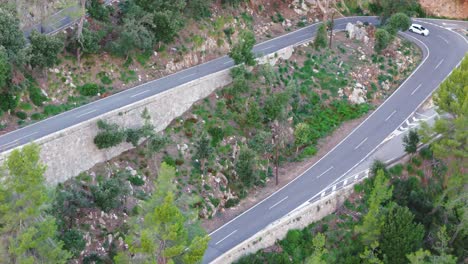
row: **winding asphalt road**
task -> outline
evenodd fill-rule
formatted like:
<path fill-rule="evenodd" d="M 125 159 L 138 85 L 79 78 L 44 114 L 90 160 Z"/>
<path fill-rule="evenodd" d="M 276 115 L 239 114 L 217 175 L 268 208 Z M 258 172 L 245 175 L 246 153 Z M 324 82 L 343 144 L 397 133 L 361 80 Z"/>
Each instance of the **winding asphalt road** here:
<path fill-rule="evenodd" d="M 419 46 L 423 52 L 423 61 L 408 79 L 376 110 L 338 145 L 299 177 L 269 197 L 210 234 L 211 240 L 202 262 L 206 263 L 211 262 L 222 254 L 256 233 L 269 224 L 285 215 L 304 203 L 319 195 L 322 190 L 333 182 L 344 176 L 375 150 L 387 136 L 402 124 L 432 93 L 457 65 L 468 50 L 468 41 L 462 36 L 440 26 L 443 21 L 421 19 L 417 22 L 430 29 L 431 34 L 427 37 L 404 33 L 402 35 Z M 232 67 L 234 63 L 229 57 L 224 56 L 214 60 L 138 86 L 47 119 L 9 133 L 0 136 L 0 153 L 77 124 L 110 111 L 138 101 L 209 74 Z M 253 50 L 258 54 L 268 54 L 288 46 L 299 44 L 311 38 L 319 25 L 315 24 L 257 45 Z M 379 23 L 375 17 L 350 17 L 335 20 L 336 29 L 344 29 L 347 22 L 366 21 L 373 24 Z"/>
<path fill-rule="evenodd" d="M 405 33 L 401 33 L 404 37 L 418 45 L 423 50 L 423 61 L 407 80 L 375 111 L 351 133 L 331 151 L 301 175 L 284 187 L 210 234 L 211 240 L 204 257 L 203 263 L 209 263 L 238 244 L 247 239 L 271 223 L 319 195 L 321 191 L 334 182 L 346 175 L 373 152 L 383 141 L 390 134 L 402 124 L 432 93 L 457 65 L 468 50 L 468 41 L 462 36 L 446 29 L 437 26 L 441 21 L 419 19 L 418 23 L 422 24 L 430 30 L 430 35 L 426 37 Z M 344 22 L 358 20 L 376 23 L 375 18 L 349 18 L 337 21 L 337 28 L 342 30 Z M 304 30 L 303 34 L 309 34 L 315 31 L 315 26 Z M 290 39 L 299 38 L 296 34 L 287 37 Z M 468 27 L 466 22 L 464 28 Z"/>

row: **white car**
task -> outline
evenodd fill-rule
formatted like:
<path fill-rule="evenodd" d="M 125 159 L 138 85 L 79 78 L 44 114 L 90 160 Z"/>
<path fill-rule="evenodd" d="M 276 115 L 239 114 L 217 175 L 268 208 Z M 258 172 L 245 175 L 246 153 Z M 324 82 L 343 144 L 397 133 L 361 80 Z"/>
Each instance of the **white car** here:
<path fill-rule="evenodd" d="M 413 24 L 409 27 L 409 31 L 412 32 L 425 36 L 429 35 L 429 30 L 425 28 L 421 25 L 417 24 Z"/>

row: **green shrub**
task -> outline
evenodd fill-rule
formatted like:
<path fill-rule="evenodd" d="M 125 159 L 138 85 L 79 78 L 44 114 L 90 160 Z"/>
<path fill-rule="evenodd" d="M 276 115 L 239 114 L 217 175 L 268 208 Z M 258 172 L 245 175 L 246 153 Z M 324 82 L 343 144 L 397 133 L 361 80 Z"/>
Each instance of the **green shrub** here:
<path fill-rule="evenodd" d="M 236 206 L 240 201 L 240 200 L 236 198 L 234 199 L 228 199 L 225 204 L 225 207 L 228 208 Z"/>
<path fill-rule="evenodd" d="M 91 186 L 91 192 L 93 196 L 95 202 L 97 206 L 103 210 L 103 211 L 108 212 L 109 210 L 117 208 L 121 206 L 123 202 L 123 197 L 129 193 L 128 185 L 120 178 L 114 177 L 112 178 L 108 178 L 98 185 Z"/>
<path fill-rule="evenodd" d="M 305 148 L 304 149 L 301 154 L 302 157 L 309 157 L 314 156 L 317 152 L 317 150 L 315 146 L 309 146 Z"/>
<path fill-rule="evenodd" d="M 172 167 L 176 167 L 176 162 L 174 158 L 171 158 L 173 157 L 169 155 L 165 155 L 162 160 L 164 162 L 168 165 Z"/>
<path fill-rule="evenodd" d="M 15 113 L 17 117 L 21 119 L 21 120 L 25 120 L 27 118 L 27 114 L 26 113 L 22 111 L 19 111 Z"/>
<path fill-rule="evenodd" d="M 77 87 L 78 90 L 81 95 L 88 96 L 94 96 L 98 94 L 100 89 L 100 87 L 96 84 L 92 83 L 88 83 L 81 86 Z"/>
<path fill-rule="evenodd" d="M 433 158 L 433 153 L 430 147 L 428 146 L 424 147 L 419 151 L 419 153 L 421 157 L 422 158 L 426 160 L 429 160 Z"/>
<path fill-rule="evenodd" d="M 422 162 L 420 158 L 419 160 L 419 158 L 414 156 L 414 157 L 411 158 L 411 162 L 416 166 L 418 167 L 421 166 Z"/>
<path fill-rule="evenodd" d="M 30 85 L 29 88 L 29 97 L 32 103 L 37 106 L 42 106 L 45 101 L 47 101 L 48 98 L 42 93 L 41 89 L 34 85 Z"/>
<path fill-rule="evenodd" d="M 109 85 L 112 84 L 112 80 L 105 72 L 101 72 L 97 74 L 97 77 L 100 78 L 101 83 L 105 85 Z"/>
<path fill-rule="evenodd" d="M 125 137 L 125 134 L 119 131 L 102 131 L 98 133 L 94 139 L 94 143 L 99 149 L 103 149 L 112 147 L 117 145 L 123 142 Z"/>
<path fill-rule="evenodd" d="M 375 33 L 375 42 L 374 49 L 377 53 L 381 53 L 390 43 L 392 38 L 391 34 L 386 30 L 381 28 L 379 29 L 377 29 Z"/>
<path fill-rule="evenodd" d="M 57 115 L 58 114 L 64 111 L 65 111 L 64 107 L 60 105 L 46 105 L 44 108 L 44 115 L 49 116 Z"/>
<path fill-rule="evenodd" d="M 224 131 L 221 127 L 215 126 L 217 127 L 210 127 L 208 130 L 209 135 L 210 133 L 211 138 L 211 142 L 212 146 L 217 146 L 219 142 L 220 142 L 223 140 L 224 136 Z"/>
<path fill-rule="evenodd" d="M 18 106 L 19 100 L 19 96 L 14 95 L 9 93 L 0 93 L 0 110 L 2 110 L 6 112 L 9 110 L 13 110 Z"/>
<path fill-rule="evenodd" d="M 130 176 L 128 177 L 128 181 L 133 185 L 137 186 L 141 186 L 145 184 L 145 181 L 138 175 L 134 175 L 136 176 Z"/>
<path fill-rule="evenodd" d="M 403 171 L 403 166 L 402 164 L 398 164 L 392 167 L 388 170 L 391 175 L 397 176 L 401 176 Z"/>
<path fill-rule="evenodd" d="M 32 105 L 28 103 L 23 102 L 19 104 L 19 108 L 23 110 L 28 111 L 32 110 Z"/>
<path fill-rule="evenodd" d="M 35 113 L 31 114 L 31 119 L 34 120 L 40 120 L 44 118 L 44 115 L 41 113 Z"/>
<path fill-rule="evenodd" d="M 71 253 L 74 257 L 78 257 L 81 252 L 85 249 L 86 243 L 86 242 L 83 237 L 83 233 L 79 230 L 75 229 L 70 229 L 65 231 L 63 232 L 65 233 L 61 234 L 60 238 L 63 242 L 64 243 L 63 248 Z"/>

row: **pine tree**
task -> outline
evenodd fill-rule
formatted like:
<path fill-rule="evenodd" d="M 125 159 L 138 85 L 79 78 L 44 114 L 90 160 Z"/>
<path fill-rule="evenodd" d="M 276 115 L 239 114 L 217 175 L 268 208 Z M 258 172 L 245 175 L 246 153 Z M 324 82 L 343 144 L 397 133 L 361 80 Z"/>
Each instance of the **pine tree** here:
<path fill-rule="evenodd" d="M 386 215 L 384 223 L 381 228 L 380 248 L 384 257 L 386 263 L 394 263 L 396 264 L 405 263 L 406 259 L 406 255 L 421 247 L 424 234 L 424 227 L 420 224 L 413 223 L 414 216 L 407 207 L 402 207 L 397 205 L 393 205 Z"/>
<path fill-rule="evenodd" d="M 204 234 L 204 232 L 200 232 L 196 221 L 188 219 L 187 215 L 177 206 L 173 193 L 176 189 L 173 183 L 175 175 L 175 169 L 167 164 L 163 163 L 159 172 L 158 178 L 155 184 L 155 191 L 151 197 L 143 206 L 143 214 L 134 218 L 130 233 L 127 238 L 127 242 L 129 245 L 129 250 L 134 256 L 133 258 L 128 255 L 128 252 L 120 252 L 114 260 L 117 263 L 196 263 L 200 262 L 208 245 L 209 237 Z"/>
<path fill-rule="evenodd" d="M 51 202 L 44 180 L 45 166 L 39 162 L 39 147 L 36 145 L 28 145 L 20 150 L 14 150 L 6 160 L 4 170 L 0 175 L 2 183 L 0 186 L 0 216 L 1 234 L 2 238 L 0 242 L 4 252 L 8 252 L 8 257 L 11 263 L 65 263 L 70 257 L 70 253 L 62 249 L 64 243 L 57 240 L 57 226 L 53 217 L 44 213 Z"/>
<path fill-rule="evenodd" d="M 322 23 L 319 27 L 317 31 L 316 36 L 314 42 L 314 47 L 318 50 L 327 46 L 327 34 L 326 27 L 325 23 Z"/>
<path fill-rule="evenodd" d="M 382 204 L 386 201 L 390 199 L 392 195 L 393 187 L 389 187 L 389 180 L 385 176 L 383 171 L 379 170 L 374 180 L 374 186 L 372 191 L 368 200 L 369 208 L 367 214 L 364 216 L 362 224 L 358 226 L 356 226 L 355 231 L 361 235 L 362 240 L 365 245 L 370 245 L 374 242 L 377 241 L 381 233 L 381 229 L 385 219 L 381 209 Z"/>

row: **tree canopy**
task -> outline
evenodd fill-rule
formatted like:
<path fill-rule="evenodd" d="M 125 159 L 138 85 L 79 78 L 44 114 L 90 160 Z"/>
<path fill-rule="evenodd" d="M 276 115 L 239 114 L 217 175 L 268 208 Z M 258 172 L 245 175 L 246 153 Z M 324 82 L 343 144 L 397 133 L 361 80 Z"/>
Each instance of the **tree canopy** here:
<path fill-rule="evenodd" d="M 252 50 L 256 42 L 254 33 L 250 31 L 246 30 L 241 32 L 239 38 L 238 42 L 233 45 L 230 52 L 229 51 L 229 56 L 234 60 L 235 64 L 240 64 L 244 63 L 251 66 L 255 65 L 255 57 Z"/>

